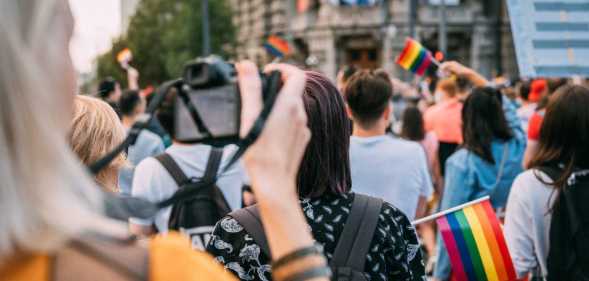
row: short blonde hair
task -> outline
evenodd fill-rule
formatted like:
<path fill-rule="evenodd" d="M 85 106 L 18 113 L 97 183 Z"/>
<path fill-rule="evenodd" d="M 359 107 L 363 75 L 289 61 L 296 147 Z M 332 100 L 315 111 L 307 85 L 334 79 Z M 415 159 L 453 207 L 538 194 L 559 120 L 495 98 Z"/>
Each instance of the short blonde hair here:
<path fill-rule="evenodd" d="M 73 150 L 85 165 L 90 165 L 106 155 L 124 141 L 126 134 L 123 126 L 117 115 L 110 105 L 99 99 L 91 97 L 78 95 L 74 101 L 74 117 L 71 126 L 69 137 L 69 141 Z M 99 185 L 108 190 L 113 191 L 117 191 L 117 186 L 106 186 L 109 182 L 107 177 L 117 174 L 118 170 L 126 165 L 126 159 L 123 153 L 116 158 L 104 169 L 96 175 L 96 180 Z"/>

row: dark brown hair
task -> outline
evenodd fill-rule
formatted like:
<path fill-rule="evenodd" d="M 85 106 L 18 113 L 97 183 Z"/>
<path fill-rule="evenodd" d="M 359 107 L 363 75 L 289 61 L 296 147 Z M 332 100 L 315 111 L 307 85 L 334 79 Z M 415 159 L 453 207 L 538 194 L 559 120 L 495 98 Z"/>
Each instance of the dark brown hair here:
<path fill-rule="evenodd" d="M 307 71 L 305 75 L 307 79 L 303 96 L 303 100 L 308 119 L 308 126 L 312 135 L 302 160 L 297 178 L 297 186 L 300 197 L 318 197 L 325 193 L 341 193 L 349 191 L 351 187 L 351 176 L 349 160 L 349 154 L 350 122 L 345 112 L 344 101 L 337 89 L 327 77 L 317 72 Z"/>
<path fill-rule="evenodd" d="M 425 133 L 423 117 L 421 111 L 417 107 L 413 106 L 408 106 L 405 110 L 402 117 L 402 122 L 401 137 L 413 141 L 422 141 L 425 137 Z"/>
<path fill-rule="evenodd" d="M 353 75 L 347 83 L 345 93 L 346 102 L 351 110 L 354 117 L 359 123 L 360 126 L 369 127 L 377 120 L 378 120 L 388 106 L 392 96 L 392 89 L 391 82 L 386 80 L 381 76 L 369 70 L 362 70 Z"/>
<path fill-rule="evenodd" d="M 564 164 L 564 172 L 561 177 L 550 184 L 556 188 L 563 187 L 575 168 L 581 168 L 585 169 L 589 168 L 589 88 L 583 86 L 573 85 L 560 87 L 551 97 L 547 105 L 546 111 L 540 132 L 539 147 L 538 151 L 529 164 L 531 168 L 536 168 L 549 165 L 560 164 Z"/>
<path fill-rule="evenodd" d="M 491 163 L 495 163 L 491 150 L 491 144 L 493 140 L 497 138 L 506 141 L 513 137 L 512 132 L 508 125 L 503 111 L 501 99 L 502 95 L 498 90 L 488 87 L 476 87 L 465 101 L 462 111 L 462 130 L 464 142 L 463 147 L 485 160 Z"/>

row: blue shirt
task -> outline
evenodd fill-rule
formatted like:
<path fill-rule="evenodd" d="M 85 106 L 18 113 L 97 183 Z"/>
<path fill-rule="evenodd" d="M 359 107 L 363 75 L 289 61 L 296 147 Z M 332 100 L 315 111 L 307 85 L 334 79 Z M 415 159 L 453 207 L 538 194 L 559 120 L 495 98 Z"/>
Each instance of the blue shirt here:
<path fill-rule="evenodd" d="M 526 137 L 516 112 L 516 103 L 503 96 L 503 108 L 506 119 L 514 137 L 507 141 L 497 139 L 492 142 L 491 150 L 495 164 L 488 162 L 472 152 L 462 148 L 453 154 L 446 162 L 445 188 L 441 204 L 441 211 L 485 196 L 490 195 L 493 208 L 501 208 L 505 207 L 512 184 L 517 175 L 522 172 L 522 164 L 526 143 Z M 447 253 L 440 235 L 438 235 L 437 251 L 438 259 L 434 273 L 434 277 L 444 280 L 449 279 L 451 269 Z M 501 176 L 498 176 L 502 159 L 504 163 Z"/>
<path fill-rule="evenodd" d="M 352 191 L 380 198 L 398 208 L 411 220 L 415 217 L 419 196 L 429 198 L 433 192 L 432 184 L 424 148 L 418 143 L 404 140 L 388 135 L 371 137 L 351 137 L 350 146 L 350 158 L 352 187 Z"/>

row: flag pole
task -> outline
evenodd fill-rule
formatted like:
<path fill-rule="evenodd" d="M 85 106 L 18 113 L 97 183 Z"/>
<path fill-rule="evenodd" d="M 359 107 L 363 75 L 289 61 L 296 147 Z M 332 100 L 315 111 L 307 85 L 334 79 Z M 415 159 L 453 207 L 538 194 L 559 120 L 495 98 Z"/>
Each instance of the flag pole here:
<path fill-rule="evenodd" d="M 430 221 L 446 215 L 450 213 L 454 212 L 472 205 L 491 199 L 489 195 L 483 197 L 463 204 L 458 206 L 453 207 L 448 209 L 414 221 L 413 220 L 412 225 L 418 225 L 422 223 Z"/>

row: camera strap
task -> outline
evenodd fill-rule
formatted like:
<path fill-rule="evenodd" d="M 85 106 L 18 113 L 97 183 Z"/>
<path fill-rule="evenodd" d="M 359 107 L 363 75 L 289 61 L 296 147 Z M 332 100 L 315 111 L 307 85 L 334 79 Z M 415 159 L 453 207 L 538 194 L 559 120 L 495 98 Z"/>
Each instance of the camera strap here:
<path fill-rule="evenodd" d="M 238 142 L 238 149 L 232 156 L 227 165 L 223 168 L 221 173 L 227 172 L 243 155 L 252 144 L 257 140 L 261 133 L 272 109 L 273 109 L 277 97 L 281 87 L 281 75 L 279 71 L 272 71 L 269 75 L 268 83 L 262 92 L 267 94 L 262 110 L 260 114 L 255 121 L 252 127 L 245 137 Z"/>
<path fill-rule="evenodd" d="M 117 156 L 128 149 L 128 147 L 134 144 L 142 130 L 146 128 L 151 121 L 155 118 L 155 112 L 163 101 L 169 90 L 173 87 L 178 87 L 182 82 L 181 78 L 176 80 L 168 81 L 158 88 L 156 95 L 150 103 L 146 111 L 133 125 L 124 141 L 102 158 L 88 166 L 91 173 L 95 175 L 110 164 Z"/>

